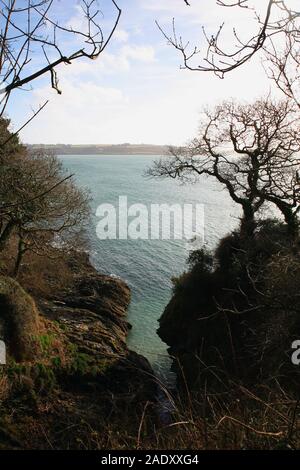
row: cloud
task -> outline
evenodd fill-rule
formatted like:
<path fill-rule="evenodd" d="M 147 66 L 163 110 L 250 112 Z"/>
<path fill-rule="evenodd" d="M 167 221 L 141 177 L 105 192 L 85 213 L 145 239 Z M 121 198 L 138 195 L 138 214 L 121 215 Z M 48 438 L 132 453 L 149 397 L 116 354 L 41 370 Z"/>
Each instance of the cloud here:
<path fill-rule="evenodd" d="M 75 11 L 74 15 L 70 18 L 69 18 L 65 24 L 65 27 L 71 29 L 78 31 L 86 31 L 87 25 L 87 21 L 83 12 L 82 6 L 80 5 L 75 5 L 74 9 Z"/>
<path fill-rule="evenodd" d="M 114 34 L 114 39 L 115 39 L 120 42 L 127 42 L 129 39 L 129 34 L 126 30 L 122 29 L 117 29 Z"/>
<path fill-rule="evenodd" d="M 183 0 L 166 0 L 162 3 L 161 0 L 139 0 L 141 7 L 146 10 L 161 12 L 159 11 L 165 11 L 177 13 L 184 14 L 185 11 L 189 13 L 189 9 L 185 4 Z"/>
<path fill-rule="evenodd" d="M 109 138 L 113 138 L 112 126 L 115 119 L 124 114 L 129 105 L 128 99 L 124 95 L 122 91 L 116 88 L 110 87 L 104 87 L 88 82 L 83 82 L 75 84 L 66 79 L 62 80 L 63 94 L 59 96 L 45 87 L 36 90 L 33 94 L 33 103 L 35 108 L 47 98 L 51 99 L 45 110 L 34 122 L 34 125 L 26 127 L 22 135 L 23 141 L 36 143 L 45 142 L 53 143 L 62 142 L 72 142 L 76 143 L 87 142 L 102 142 L 109 141 Z M 106 136 L 109 129 L 109 137 Z"/>
<path fill-rule="evenodd" d="M 91 80 L 99 81 L 100 76 L 116 74 L 129 71 L 133 62 L 144 63 L 142 64 L 152 63 L 156 60 L 155 55 L 155 51 L 152 46 L 142 45 L 132 45 L 126 44 L 117 49 L 114 53 L 109 52 L 109 50 L 105 50 L 97 59 L 95 62 L 88 59 L 84 59 L 75 62 L 71 65 L 62 64 L 58 69 L 59 77 L 66 77 L 73 81 L 75 79 L 85 80 L 87 76 Z"/>
<path fill-rule="evenodd" d="M 202 106 L 215 104 L 226 98 L 235 97 L 242 100 L 248 100 L 261 95 L 263 91 L 268 91 L 268 83 L 262 71 L 258 73 L 255 65 L 248 66 L 235 72 L 230 78 L 223 80 L 208 74 L 192 74 L 186 71 L 179 72 L 174 69 L 165 76 L 158 65 L 157 75 L 146 76 L 132 87 L 128 87 L 122 82 L 120 88 L 102 86 L 89 82 L 85 83 L 67 79 L 62 80 L 63 95 L 59 96 L 52 94 L 50 103 L 43 113 L 30 126 L 26 127 L 22 135 L 23 141 L 37 143 L 120 143 L 124 142 L 139 143 L 183 144 L 195 135 Z M 47 87 L 34 91 L 35 107 L 47 97 Z M 253 80 L 253 73 L 256 69 L 256 81 Z"/>
<path fill-rule="evenodd" d="M 123 47 L 120 52 L 120 56 L 124 58 L 125 60 L 129 60 L 131 59 L 136 61 L 147 62 L 153 62 L 155 59 L 155 52 L 153 47 L 151 46 L 129 46 L 129 45 Z"/>
<path fill-rule="evenodd" d="M 74 62 L 71 66 L 62 65 L 58 70 L 63 92 L 62 96 L 58 96 L 43 85 L 31 94 L 23 94 L 22 102 L 17 103 L 14 119 L 16 125 L 24 122 L 24 115 L 32 103 L 35 108 L 50 95 L 51 101 L 41 115 L 23 130 L 22 137 L 24 141 L 36 143 L 114 143 L 131 142 L 183 144 L 195 134 L 202 106 L 216 103 L 224 99 L 232 97 L 249 100 L 269 91 L 269 82 L 265 76 L 258 59 L 229 74 L 224 80 L 220 80 L 213 75 L 179 70 L 180 57 L 174 49 L 166 46 L 166 42 L 151 21 L 162 13 L 166 19 L 175 15 L 182 27 L 183 37 L 191 38 L 191 47 L 195 38 L 193 31 L 202 32 L 198 26 L 193 27 L 193 21 L 203 17 L 214 29 L 223 18 L 219 11 L 228 13 L 231 9 L 216 7 L 215 0 L 207 0 L 207 4 L 213 5 L 215 9 L 203 8 L 203 2 L 191 0 L 192 8 L 185 7 L 182 0 L 136 0 L 137 7 L 130 12 L 124 7 L 125 15 L 117 37 L 96 61 L 82 60 Z M 231 44 L 232 36 L 224 32 L 224 45 Z M 142 32 L 138 35 L 132 33 L 137 24 Z M 242 14 L 253 14 L 242 10 Z M 238 24 L 243 29 L 243 23 Z"/>
<path fill-rule="evenodd" d="M 200 38 L 202 33 L 198 26 L 207 28 L 212 32 L 216 33 L 221 24 L 225 22 L 226 38 L 228 40 L 228 33 L 232 34 L 234 28 L 241 34 L 257 32 L 257 19 L 255 11 L 263 18 L 267 7 L 267 3 L 260 0 L 249 0 L 248 4 L 248 8 L 230 7 L 223 7 L 217 4 L 217 0 L 207 0 L 201 2 L 198 0 L 190 0 L 190 6 L 186 5 L 183 0 L 164 0 L 164 3 L 160 0 L 139 0 L 140 4 L 144 10 L 155 14 L 155 19 L 163 26 L 169 29 L 172 25 L 172 18 L 179 27 L 178 34 L 182 33 L 189 39 Z M 189 29 L 192 25 L 194 29 Z"/>

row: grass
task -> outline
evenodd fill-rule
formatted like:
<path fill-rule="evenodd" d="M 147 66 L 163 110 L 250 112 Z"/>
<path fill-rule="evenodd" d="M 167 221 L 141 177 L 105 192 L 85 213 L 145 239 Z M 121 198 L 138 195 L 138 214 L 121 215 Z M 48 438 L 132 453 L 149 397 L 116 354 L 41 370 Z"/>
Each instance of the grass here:
<path fill-rule="evenodd" d="M 80 382 L 76 378 L 75 388 L 65 387 L 69 376 L 79 375 L 85 381 L 93 381 L 89 358 L 74 350 L 68 366 L 62 365 L 59 357 L 52 357 L 52 363 L 12 364 L 7 368 L 7 373 L 0 376 L 0 413 L 2 417 L 0 425 L 10 433 L 23 449 L 115 449 L 119 450 L 134 449 L 154 449 L 171 450 L 175 449 L 224 450 L 258 449 L 262 450 L 285 449 L 300 449 L 300 416 L 299 399 L 295 393 L 287 392 L 277 381 L 261 383 L 248 387 L 241 383 L 232 381 L 226 391 L 213 391 L 205 388 L 200 392 L 190 391 L 187 385 L 185 390 L 171 392 L 163 387 L 163 392 L 170 405 L 170 412 L 167 416 L 162 416 L 161 404 L 149 400 L 134 402 L 127 393 L 115 395 L 111 394 L 109 390 L 96 388 L 98 377 L 94 376 L 94 387 L 80 387 Z"/>

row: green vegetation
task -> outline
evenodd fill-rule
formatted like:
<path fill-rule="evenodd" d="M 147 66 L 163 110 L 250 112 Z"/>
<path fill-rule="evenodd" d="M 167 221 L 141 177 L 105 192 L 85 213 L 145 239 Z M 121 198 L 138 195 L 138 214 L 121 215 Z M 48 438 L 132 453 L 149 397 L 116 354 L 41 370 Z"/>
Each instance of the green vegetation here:
<path fill-rule="evenodd" d="M 299 448 L 300 415 L 298 410 L 300 373 L 299 366 L 292 364 L 293 342 L 300 339 L 300 277 L 299 222 L 300 200 L 299 178 L 300 122 L 299 110 L 293 100 L 274 101 L 270 97 L 257 101 L 251 105 L 241 105 L 232 101 L 204 111 L 198 134 L 186 147 L 170 149 L 170 155 L 157 162 L 148 172 L 151 176 L 177 178 L 183 182 L 197 181 L 199 177 L 214 178 L 225 188 L 231 198 L 242 209 L 239 227 L 232 233 L 222 239 L 216 249 L 210 252 L 206 248 L 192 252 L 189 257 L 187 271 L 173 280 L 173 297 L 160 319 L 159 335 L 168 344 L 178 379 L 179 390 L 178 420 L 187 422 L 177 434 L 178 439 L 189 436 L 205 448 Z M 271 210 L 277 217 L 267 219 L 265 209 Z M 189 411 L 184 413 L 183 401 Z"/>
<path fill-rule="evenodd" d="M 292 342 L 300 337 L 300 328 L 299 317 L 300 305 L 298 293 L 300 286 L 300 258 L 298 250 L 288 236 L 285 225 L 266 220 L 257 225 L 252 239 L 245 239 L 236 232 L 222 240 L 213 257 L 201 250 L 192 254 L 190 258 L 191 270 L 176 280 L 174 288 L 174 298 L 162 317 L 159 333 L 172 348 L 172 352 L 181 358 L 180 347 L 184 349 L 184 371 L 187 367 L 186 378 L 192 387 L 198 389 L 210 384 L 214 387 L 227 389 L 232 380 L 242 380 L 244 384 L 257 384 L 260 380 L 285 384 L 290 389 L 297 390 L 300 378 L 298 370 L 291 362 Z"/>

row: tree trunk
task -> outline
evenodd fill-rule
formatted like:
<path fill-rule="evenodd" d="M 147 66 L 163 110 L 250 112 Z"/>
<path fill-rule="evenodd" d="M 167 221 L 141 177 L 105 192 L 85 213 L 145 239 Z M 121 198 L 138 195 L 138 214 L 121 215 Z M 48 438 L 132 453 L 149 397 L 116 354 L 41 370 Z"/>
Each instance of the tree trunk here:
<path fill-rule="evenodd" d="M 243 207 L 243 216 L 241 220 L 240 229 L 240 233 L 242 237 L 253 237 L 253 235 L 255 227 L 255 218 L 254 216 L 255 212 L 250 202 L 245 202 L 242 207 Z"/>
<path fill-rule="evenodd" d="M 288 230 L 288 234 L 290 235 L 293 240 L 297 239 L 299 234 L 299 223 L 296 213 L 295 215 L 291 209 L 290 209 L 286 211 L 285 211 L 284 215 L 285 221 L 287 225 Z"/>
<path fill-rule="evenodd" d="M 299 222 L 296 210 L 288 203 L 282 200 L 278 197 L 267 195 L 266 200 L 276 205 L 279 210 L 282 214 L 287 225 L 287 231 L 292 240 L 296 240 L 299 235 Z"/>
<path fill-rule="evenodd" d="M 18 245 L 18 251 L 16 260 L 13 273 L 13 277 L 17 278 L 19 273 L 19 271 L 24 253 L 25 253 L 24 243 L 22 239 L 20 239 Z"/>
<path fill-rule="evenodd" d="M 15 223 L 11 221 L 9 222 L 8 222 L 6 226 L 2 232 L 0 236 L 0 253 L 5 248 L 6 244 L 10 237 L 15 226 Z"/>

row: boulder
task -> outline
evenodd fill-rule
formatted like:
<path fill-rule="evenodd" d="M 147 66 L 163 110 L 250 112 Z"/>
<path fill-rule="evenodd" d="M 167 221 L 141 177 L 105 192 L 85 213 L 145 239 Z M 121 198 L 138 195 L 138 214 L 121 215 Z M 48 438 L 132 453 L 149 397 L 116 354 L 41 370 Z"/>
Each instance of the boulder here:
<path fill-rule="evenodd" d="M 39 332 L 39 315 L 38 310 L 34 301 L 23 289 L 18 282 L 11 278 L 0 275 L 0 337 L 5 343 L 7 348 L 8 354 L 14 358 L 18 362 L 30 360 L 34 360 L 36 353 L 36 348 L 35 339 Z"/>

